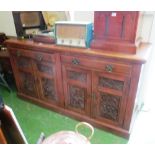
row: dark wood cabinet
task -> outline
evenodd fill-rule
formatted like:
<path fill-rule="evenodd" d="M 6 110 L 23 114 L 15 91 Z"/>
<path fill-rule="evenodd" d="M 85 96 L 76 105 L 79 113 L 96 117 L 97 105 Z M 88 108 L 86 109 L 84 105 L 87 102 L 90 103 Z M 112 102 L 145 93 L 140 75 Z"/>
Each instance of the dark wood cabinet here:
<path fill-rule="evenodd" d="M 103 128 L 125 137 L 129 137 L 131 130 L 131 125 L 137 112 L 135 107 L 137 106 L 135 101 L 141 72 L 142 65 L 146 62 L 148 53 L 150 50 L 149 44 L 141 44 L 136 55 L 112 52 L 108 53 L 100 50 L 77 48 L 65 47 L 53 45 L 35 43 L 32 41 L 24 40 L 24 41 L 13 39 L 6 41 L 8 49 L 18 91 L 17 93 L 19 97 L 30 100 L 34 103 L 63 114 L 70 116 L 82 121 L 86 121 L 97 127 Z"/>
<path fill-rule="evenodd" d="M 90 115 L 91 96 L 91 72 L 88 70 L 82 68 L 75 65 L 71 66 L 67 64 L 63 64 L 62 68 L 63 72 L 63 82 L 64 90 L 65 102 L 65 106 L 66 108 L 82 114 Z M 77 59 L 72 59 L 75 60 L 79 60 Z"/>
<path fill-rule="evenodd" d="M 40 98 L 45 101 L 54 103 L 55 104 L 59 104 L 61 97 L 59 94 L 57 89 L 60 89 L 57 84 L 59 79 L 57 75 L 56 64 L 56 54 L 50 54 L 52 55 L 36 52 L 38 53 L 34 53 L 34 59 L 33 64 L 34 62 L 34 68 L 38 81 L 38 88 L 40 92 Z"/>
<path fill-rule="evenodd" d="M 110 124 L 119 125 L 117 126 L 122 126 L 123 124 L 124 117 L 126 105 L 127 95 L 129 90 L 130 78 L 123 75 L 116 74 L 110 73 L 97 72 L 93 72 L 93 92 L 94 96 L 93 109 L 93 117 L 96 119 L 106 122 Z"/>
<path fill-rule="evenodd" d="M 11 59 L 12 57 L 12 62 L 16 76 L 16 81 L 19 92 L 25 95 L 33 97 L 44 101 L 48 104 L 52 104 L 59 105 L 63 106 L 62 97 L 62 90 L 61 86 L 59 86 L 60 81 L 58 80 L 60 79 L 59 74 L 60 70 L 57 70 L 57 64 L 56 60 L 57 58 L 57 54 L 47 54 L 39 52 L 36 53 L 36 52 L 29 50 L 18 49 L 14 48 L 15 49 L 10 49 Z"/>
<path fill-rule="evenodd" d="M 63 81 L 65 101 L 66 108 L 70 109 L 79 113 L 84 113 L 93 117 L 98 120 L 99 120 L 116 125 L 121 126 L 123 125 L 123 120 L 125 112 L 127 95 L 126 97 L 127 92 L 128 93 L 130 81 L 131 65 L 116 64 L 111 62 L 102 61 L 98 61 L 97 64 L 94 60 L 90 60 L 86 58 L 85 59 L 77 57 L 69 56 L 62 56 Z M 88 68 L 89 64 L 91 67 Z"/>
<path fill-rule="evenodd" d="M 140 16 L 141 16 L 139 12 L 137 11 L 96 11 L 94 14 L 94 38 L 91 44 L 91 47 L 100 49 L 113 51 L 117 52 L 130 53 L 135 54 L 140 42 L 140 37 L 137 32 L 138 32 L 139 28 L 138 22 L 141 20 Z"/>
<path fill-rule="evenodd" d="M 95 22 L 94 29 L 94 38 L 99 39 L 111 39 L 119 41 L 129 41 L 134 43 L 136 38 L 137 23 L 138 21 L 139 12 L 137 11 L 132 11 L 134 12 L 128 11 L 97 11 L 96 13 L 95 11 L 94 24 Z"/>
<path fill-rule="evenodd" d="M 33 97 L 38 97 L 38 93 L 37 88 L 35 82 L 36 84 L 36 77 L 32 67 L 33 65 L 32 59 L 30 59 L 30 58 L 32 54 L 30 51 L 25 51 L 18 49 L 11 49 L 10 52 L 12 58 L 11 61 L 14 65 L 14 69 L 16 73 L 16 79 L 17 87 L 20 92 Z"/>

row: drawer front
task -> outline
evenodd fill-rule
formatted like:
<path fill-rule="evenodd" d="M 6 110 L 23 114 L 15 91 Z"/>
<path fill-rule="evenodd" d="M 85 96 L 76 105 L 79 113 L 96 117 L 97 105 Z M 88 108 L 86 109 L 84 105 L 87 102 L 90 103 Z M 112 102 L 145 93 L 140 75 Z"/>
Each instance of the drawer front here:
<path fill-rule="evenodd" d="M 22 56 L 31 58 L 37 61 L 54 62 L 55 62 L 55 54 L 48 54 L 40 52 L 34 52 L 30 50 L 26 50 L 20 49 L 10 48 L 9 51 L 10 54 L 15 56 L 18 57 L 22 57 Z"/>
<path fill-rule="evenodd" d="M 32 57 L 32 52 L 31 52 L 27 50 L 17 49 L 13 48 L 9 48 L 9 53 L 14 56 L 19 57 L 23 57 L 21 56 L 28 57 Z"/>
<path fill-rule="evenodd" d="M 25 51 L 18 49 L 11 49 L 13 48 L 9 49 L 9 54 L 10 52 L 11 60 L 12 58 L 15 64 L 18 69 L 22 69 L 23 71 L 23 69 L 29 72 L 33 71 L 32 70 L 32 60 L 31 62 L 32 53 L 29 51 L 27 51 L 23 50 Z"/>
<path fill-rule="evenodd" d="M 37 60 L 35 61 L 48 62 L 53 62 L 54 63 L 56 58 L 55 55 L 56 54 L 49 54 L 38 52 L 33 52 L 33 59 Z"/>
<path fill-rule="evenodd" d="M 115 62 L 104 60 L 103 61 L 99 60 L 93 60 L 92 58 L 92 60 L 85 58 L 70 56 L 61 56 L 61 59 L 62 63 L 65 63 L 75 66 L 88 67 L 95 70 L 99 70 L 104 72 L 113 73 L 120 73 L 130 75 L 132 67 L 131 65 L 124 64 L 120 64 Z"/>
<path fill-rule="evenodd" d="M 130 75 L 131 73 L 131 67 L 133 66 L 129 65 L 116 63 L 106 61 L 102 62 L 97 62 L 93 64 L 97 66 L 94 66 L 99 69 L 105 71 L 103 72 L 114 73 L 120 73 Z"/>

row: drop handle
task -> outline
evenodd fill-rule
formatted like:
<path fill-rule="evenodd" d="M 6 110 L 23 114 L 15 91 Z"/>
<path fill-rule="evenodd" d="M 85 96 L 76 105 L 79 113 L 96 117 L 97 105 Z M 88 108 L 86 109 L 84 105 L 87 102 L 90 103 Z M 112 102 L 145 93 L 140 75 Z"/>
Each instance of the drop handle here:
<path fill-rule="evenodd" d="M 41 61 L 43 59 L 43 55 L 36 55 L 36 57 L 37 61 Z"/>
<path fill-rule="evenodd" d="M 81 64 L 79 63 L 81 62 L 77 59 L 73 59 L 72 62 L 72 64 L 77 65 Z"/>
<path fill-rule="evenodd" d="M 108 72 L 113 72 L 113 70 L 114 66 L 110 64 L 109 64 L 105 66 L 105 70 Z"/>

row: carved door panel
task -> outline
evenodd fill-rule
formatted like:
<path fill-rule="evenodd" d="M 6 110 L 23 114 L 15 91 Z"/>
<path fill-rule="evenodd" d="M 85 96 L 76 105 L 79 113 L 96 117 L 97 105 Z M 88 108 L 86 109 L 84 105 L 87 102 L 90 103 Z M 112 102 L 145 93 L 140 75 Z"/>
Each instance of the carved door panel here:
<path fill-rule="evenodd" d="M 32 62 L 32 60 L 29 56 L 29 52 L 25 53 L 21 50 L 17 50 L 17 52 L 12 55 L 11 60 L 12 58 L 12 62 L 14 65 L 14 71 L 16 74 L 16 83 L 18 83 L 17 86 L 18 86 L 18 90 L 19 92 L 32 97 L 38 97 L 38 92 L 36 86 L 36 78 L 34 74 Z"/>
<path fill-rule="evenodd" d="M 60 93 L 62 90 L 61 86 L 59 86 L 60 82 L 57 72 L 61 70 L 60 69 L 56 70 L 57 64 L 56 60 L 55 62 L 56 56 L 57 55 L 50 55 L 41 53 L 37 54 L 39 53 L 35 54 L 34 65 L 35 70 L 38 81 L 38 85 L 40 92 L 39 91 L 42 100 L 46 101 L 51 104 L 51 103 L 56 105 L 61 104 L 62 104 L 61 94 Z"/>
<path fill-rule="evenodd" d="M 10 55 L 11 53 L 11 58 L 13 58 L 13 60 L 16 66 L 16 68 L 20 68 L 19 69 L 28 71 L 31 70 L 32 72 L 33 68 L 32 70 L 32 64 L 31 55 L 32 57 L 31 51 L 29 51 L 21 49 L 11 49 L 13 48 L 9 49 Z"/>
<path fill-rule="evenodd" d="M 63 69 L 63 82 L 65 98 L 65 106 L 66 108 L 79 113 L 90 115 L 91 96 L 91 72 L 88 70 L 84 69 L 80 67 L 70 67 L 69 65 L 65 64 L 64 63 L 62 67 Z"/>
<path fill-rule="evenodd" d="M 97 72 L 93 72 L 93 96 L 94 96 L 93 100 L 92 111 L 93 117 L 94 117 L 99 120 L 112 124 L 120 126 L 122 126 L 123 122 L 123 117 L 125 113 L 126 101 L 129 83 L 129 81 L 130 81 L 128 77 L 121 75 L 110 74 Z"/>
<path fill-rule="evenodd" d="M 38 95 L 36 86 L 35 81 L 36 83 L 36 79 L 35 77 L 32 73 L 28 72 L 19 71 L 19 75 L 21 83 L 20 87 L 20 91 L 25 94 L 29 96 L 36 97 L 38 97 Z"/>

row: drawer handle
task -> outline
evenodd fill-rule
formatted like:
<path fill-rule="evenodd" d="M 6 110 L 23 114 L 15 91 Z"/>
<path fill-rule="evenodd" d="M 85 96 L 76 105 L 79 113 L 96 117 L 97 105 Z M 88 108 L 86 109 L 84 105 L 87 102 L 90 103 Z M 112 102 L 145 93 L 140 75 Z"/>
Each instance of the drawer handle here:
<path fill-rule="evenodd" d="M 73 59 L 72 62 L 72 64 L 77 65 L 81 64 L 79 63 L 81 62 L 77 59 Z"/>
<path fill-rule="evenodd" d="M 19 51 L 16 52 L 17 57 L 20 57 L 21 56 L 21 52 Z"/>
<path fill-rule="evenodd" d="M 109 72 L 113 72 L 113 65 L 106 65 L 105 68 L 106 71 Z"/>
<path fill-rule="evenodd" d="M 36 57 L 37 61 L 41 61 L 43 59 L 43 55 L 36 55 Z"/>

